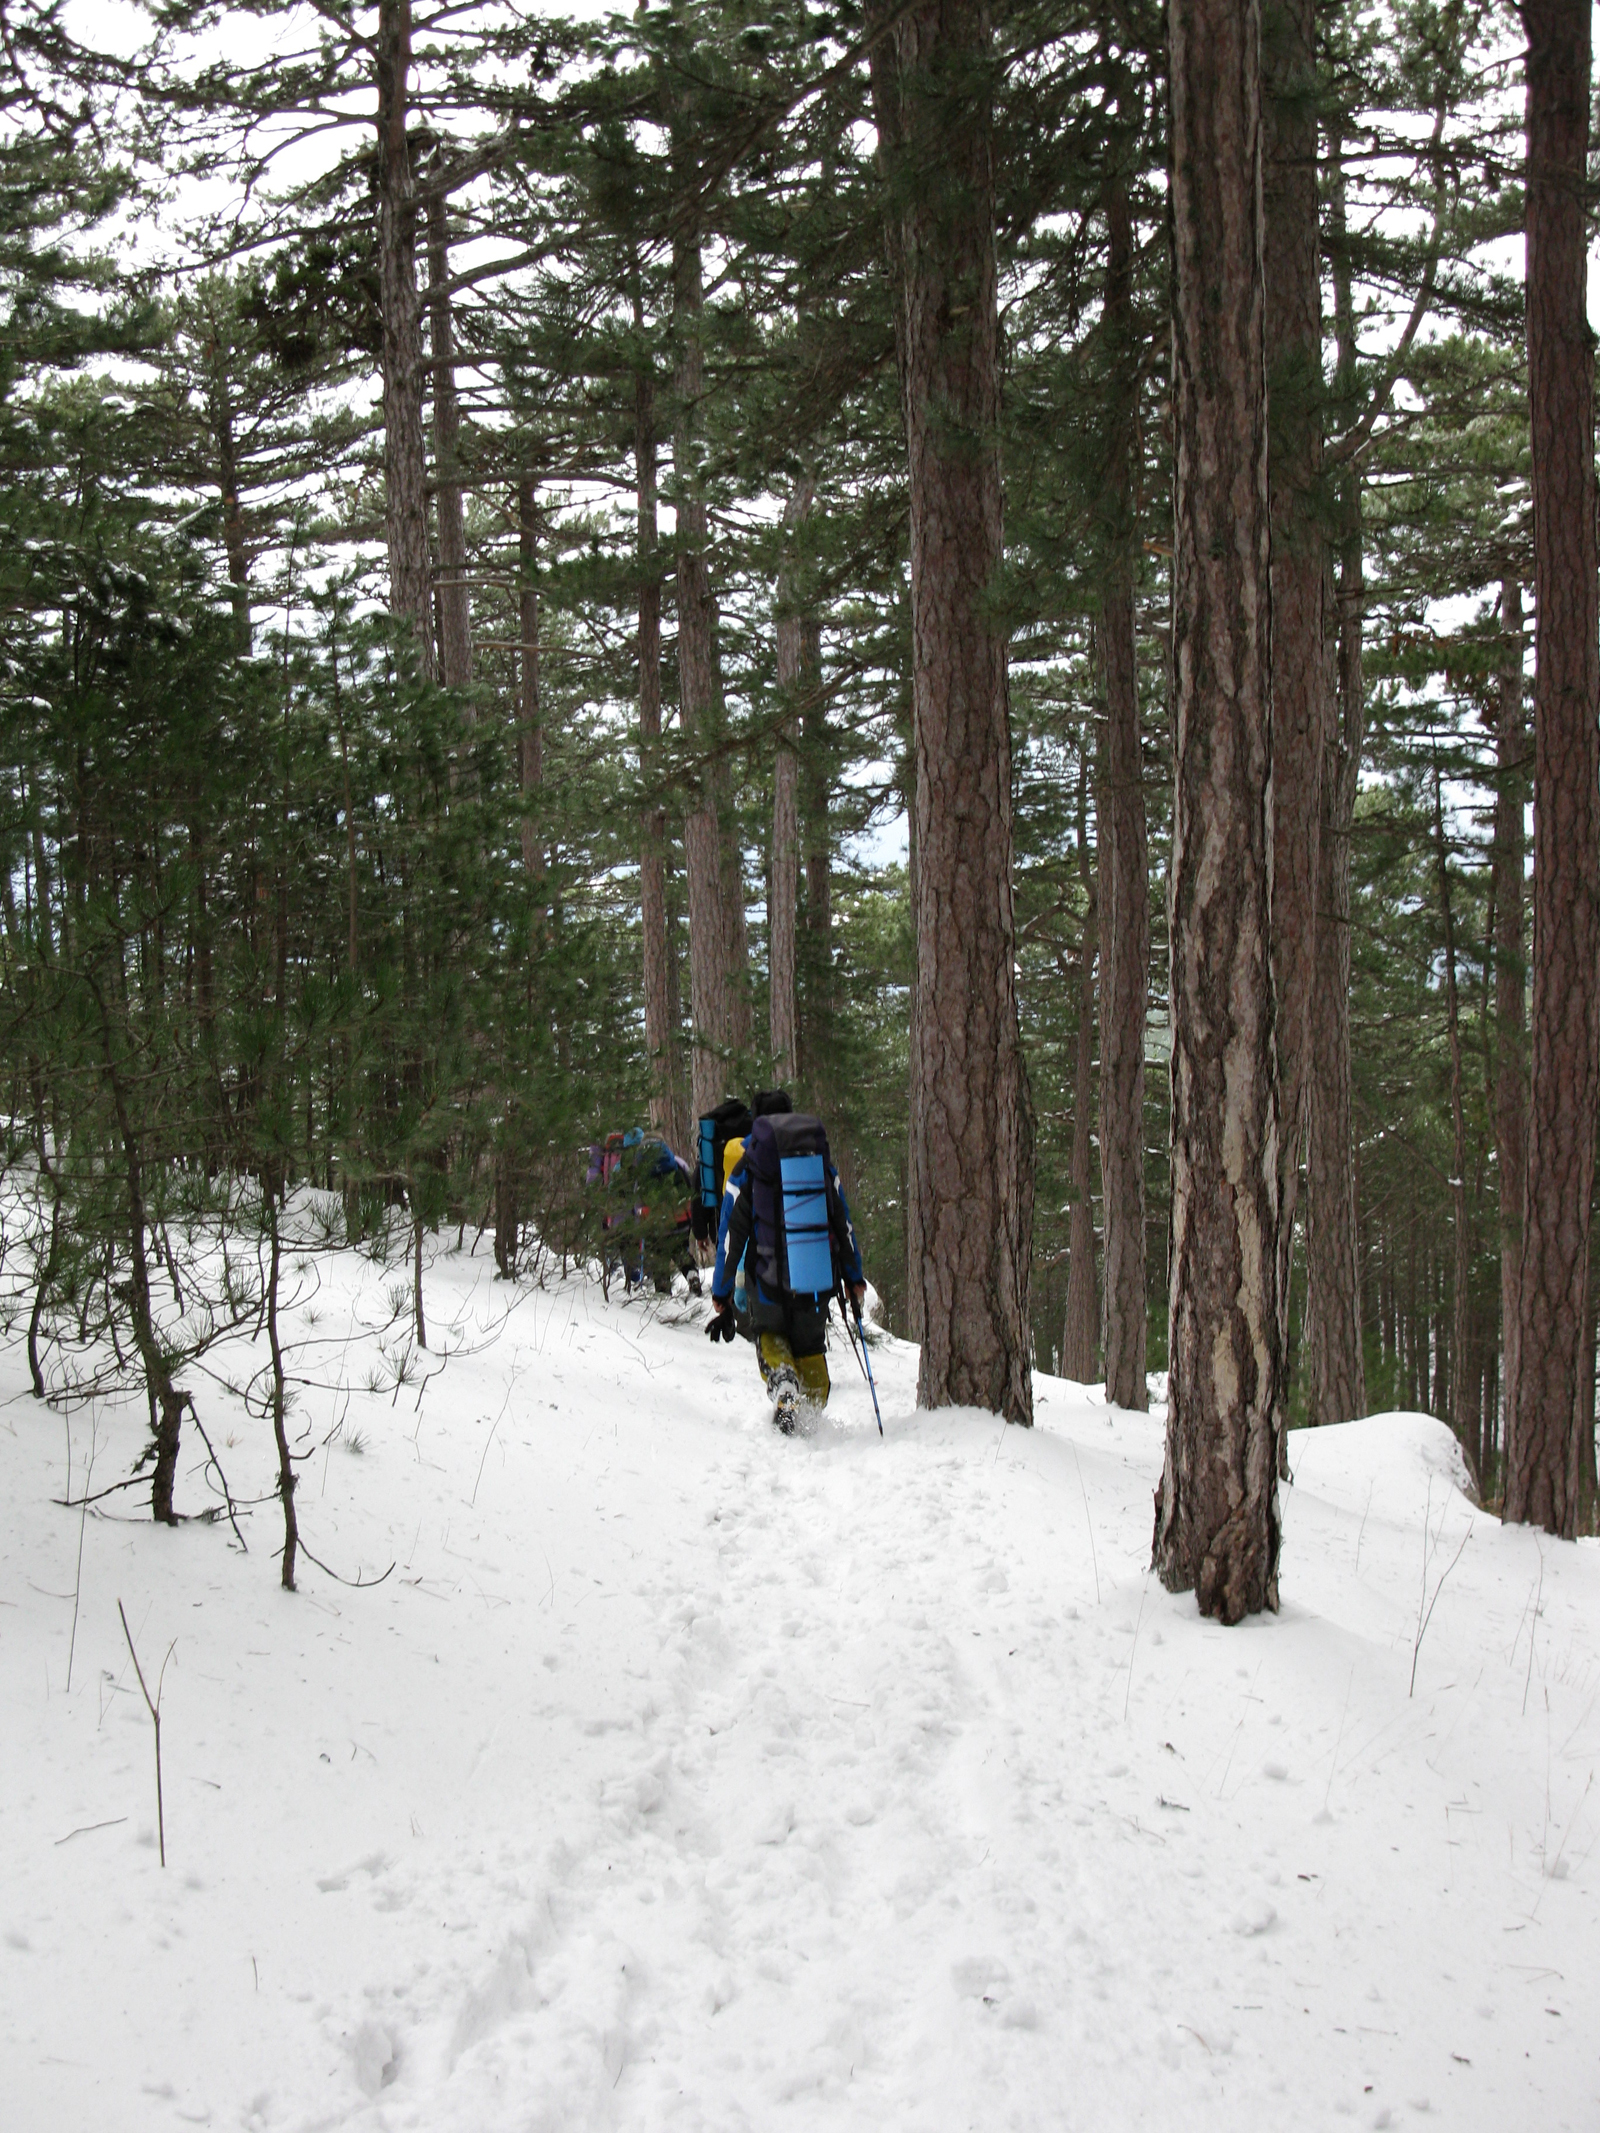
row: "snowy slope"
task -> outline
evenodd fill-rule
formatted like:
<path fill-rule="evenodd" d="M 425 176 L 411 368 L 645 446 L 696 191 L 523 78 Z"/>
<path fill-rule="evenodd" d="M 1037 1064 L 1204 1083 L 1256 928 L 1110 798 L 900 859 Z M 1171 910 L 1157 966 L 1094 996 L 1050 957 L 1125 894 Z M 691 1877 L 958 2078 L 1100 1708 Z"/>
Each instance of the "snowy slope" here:
<path fill-rule="evenodd" d="M 430 1324 L 455 1351 L 426 1386 L 394 1386 L 384 1271 L 347 1253 L 326 1259 L 295 1323 L 307 1448 L 301 1493 L 306 1542 L 334 1570 L 390 1577 L 356 1592 L 306 1563 L 299 1596 L 276 1589 L 274 1506 L 252 1513 L 245 1557 L 223 1524 L 154 1531 L 124 1496 L 86 1523 L 71 1691 L 66 1685 L 80 1519 L 50 1502 L 67 1491 L 67 1426 L 28 1398 L 19 1357 L 0 1356 L 9 1516 L 0 1546 L 0 2121 L 9 2133 L 178 2127 L 496 2133 L 533 2129 L 1403 2126 L 1593 2128 L 1600 2120 L 1600 2050 L 1586 2006 L 1599 1967 L 1600 1553 L 1502 1530 L 1460 1494 L 1449 1433 L 1428 1418 L 1396 1415 L 1296 1439 L 1280 1617 L 1225 1631 L 1146 1576 L 1161 1424 L 1044 1377 L 1032 1434 L 965 1412 L 915 1413 L 915 1351 L 878 1344 L 883 1440 L 847 1349 L 834 1352 L 835 1406 L 812 1440 L 771 1431 L 748 1348 L 708 1347 L 692 1309 L 624 1306 L 581 1280 L 515 1291 L 442 1243 L 427 1275 Z M 199 1408 L 241 1497 L 270 1487 L 268 1431 L 202 1379 Z M 148 1673 L 172 1644 L 162 1712 L 168 1866 L 157 1864 L 151 1734 L 116 1616 L 122 1598 Z M 144 1417 L 103 1407 L 94 1418 L 97 1484 L 127 1471 Z M 92 1417 L 71 1421 L 73 1492 L 82 1485 Z M 195 1443 L 179 1502 L 210 1502 Z"/>

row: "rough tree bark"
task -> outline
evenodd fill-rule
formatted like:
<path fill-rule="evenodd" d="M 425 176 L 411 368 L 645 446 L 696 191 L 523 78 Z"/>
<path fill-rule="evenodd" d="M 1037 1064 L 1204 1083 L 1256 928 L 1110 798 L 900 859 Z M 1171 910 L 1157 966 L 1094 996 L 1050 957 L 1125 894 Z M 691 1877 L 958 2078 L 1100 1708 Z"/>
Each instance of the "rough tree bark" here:
<path fill-rule="evenodd" d="M 1528 37 L 1526 283 L 1534 527 L 1535 657 L 1534 873 L 1529 1134 L 1518 1296 L 1520 1322 L 1515 1406 L 1508 1444 L 1506 1516 L 1572 1538 L 1580 1512 L 1578 1424 L 1594 1150 L 1597 1060 L 1597 956 L 1600 938 L 1600 570 L 1596 538 L 1593 353 L 1586 313 L 1585 219 L 1591 35 L 1588 0 L 1524 0 L 1523 19 Z"/>
<path fill-rule="evenodd" d="M 1349 464 L 1341 470 L 1335 502 L 1338 556 L 1333 707 L 1326 729 L 1317 860 L 1315 982 L 1311 1008 L 1311 1082 L 1306 1209 L 1308 1418 L 1315 1424 L 1343 1422 L 1367 1413 L 1362 1334 L 1359 1221 L 1352 1100 L 1350 1021 L 1350 846 L 1364 734 L 1363 618 L 1364 588 L 1360 472 Z M 1345 220 L 1340 141 L 1333 139 L 1330 215 L 1336 331 L 1336 397 L 1347 410 L 1354 399 L 1356 347 L 1351 270 L 1344 244 Z"/>
<path fill-rule="evenodd" d="M 800 992 L 799 1053 L 802 1081 L 814 1104 L 826 1108 L 831 1063 L 833 998 L 832 987 L 831 829 L 830 820 L 831 756 L 826 704 L 819 691 L 808 695 L 801 712 L 801 831 L 804 871 L 804 905 L 802 933 L 797 946 Z M 814 618 L 807 618 L 803 659 L 809 673 L 820 674 L 820 631 Z"/>
<path fill-rule="evenodd" d="M 1271 526 L 1271 756 L 1273 821 L 1272 948 L 1280 1098 L 1278 1151 L 1280 1352 L 1288 1363 L 1291 1244 L 1310 1099 L 1310 1030 L 1315 968 L 1315 918 L 1320 832 L 1319 794 L 1328 710 L 1328 678 L 1324 655 L 1327 549 L 1322 516 L 1322 345 L 1315 0 L 1267 0 L 1262 17 L 1263 252 L 1269 423 L 1269 499 Z"/>
<path fill-rule="evenodd" d="M 1107 1399 L 1120 1407 L 1146 1411 L 1146 1267 L 1144 1129 L 1144 1050 L 1148 1000 L 1149 928 L 1148 844 L 1143 782 L 1134 595 L 1135 492 L 1137 468 L 1137 361 L 1132 316 L 1134 233 L 1126 183 L 1119 178 L 1105 188 L 1108 248 L 1105 318 L 1114 398 L 1106 491 L 1119 524 L 1104 593 L 1099 635 L 1106 682 L 1106 747 L 1099 806 L 1105 892 L 1100 983 L 1100 1128 L 1104 1253 L 1104 1366 Z"/>
<path fill-rule="evenodd" d="M 435 508 L 438 538 L 438 574 L 436 588 L 438 676 L 447 686 L 466 689 L 472 680 L 470 597 L 466 581 L 467 559 L 459 446 L 460 410 L 455 371 L 455 352 L 450 280 L 447 201 L 436 188 L 427 197 L 429 303 L 435 471 Z M 475 715 L 469 703 L 465 708 L 466 722 L 473 723 Z"/>
<path fill-rule="evenodd" d="M 1527 740 L 1524 699 L 1524 649 L 1521 586 L 1508 578 L 1501 588 L 1502 653 L 1496 727 L 1497 782 L 1494 807 L 1492 895 L 1495 907 L 1494 964 L 1495 968 L 1494 1111 L 1499 1207 L 1504 1411 L 1508 1419 L 1514 1411 L 1519 1320 L 1518 1281 L 1523 1204 L 1526 1187 L 1527 1085 L 1526 1073 L 1525 808 L 1527 793 Z"/>
<path fill-rule="evenodd" d="M 410 0 L 380 0 L 376 51 L 377 107 L 378 241 L 382 345 L 386 543 L 389 569 L 391 614 L 412 633 L 422 674 L 435 677 L 426 499 L 426 457 L 423 415 L 424 358 L 415 267 L 416 195 L 407 136 L 411 25 Z"/>
<path fill-rule="evenodd" d="M 670 996 L 665 867 L 666 811 L 654 787 L 661 774 L 661 585 L 657 557 L 657 452 L 653 372 L 646 365 L 637 372 L 635 399 L 635 452 L 637 508 L 636 557 L 638 572 L 638 668 L 640 771 L 647 798 L 641 821 L 640 871 L 642 967 L 647 1049 L 650 1061 L 650 1125 L 677 1151 L 686 1147 L 683 1123 L 677 1114 L 676 1031 Z M 642 329 L 642 315 L 636 304 L 636 326 Z"/>
<path fill-rule="evenodd" d="M 1031 1118 L 1015 999 L 1011 776 L 1006 644 L 986 605 L 1002 556 L 1002 493 L 998 447 L 999 355 L 986 9 L 957 0 L 924 0 L 893 16 L 872 73 L 881 145 L 890 174 L 901 267 L 898 282 L 909 471 L 917 861 L 917 969 L 909 1131 L 910 1277 L 921 1293 L 920 1403 L 973 1405 L 1032 1423 L 1028 1303 L 1032 1209 Z"/>
<path fill-rule="evenodd" d="M 1088 849 L 1087 806 L 1089 734 L 1086 729 L 1081 741 L 1077 809 L 1077 858 L 1086 902 L 1076 977 L 1078 1019 L 1075 1066 L 1068 1279 L 1060 1375 L 1079 1384 L 1095 1382 L 1100 1318 L 1092 1195 L 1092 1120 L 1094 1097 L 1094 1028 L 1095 968 L 1098 949 L 1098 888 Z"/>
<path fill-rule="evenodd" d="M 1471 1271 L 1473 1248 L 1466 1179 L 1466 1133 L 1455 928 L 1439 767 L 1434 761 L 1434 808 L 1435 852 L 1445 964 L 1445 985 L 1453 1143 L 1451 1188 L 1453 1233 L 1450 1398 L 1450 1423 L 1465 1452 L 1474 1479 L 1481 1486 L 1482 1461 L 1476 1369 L 1471 1336 Z"/>
<path fill-rule="evenodd" d="M 786 554 L 777 585 L 776 680 L 782 714 L 776 735 L 772 840 L 770 861 L 771 905 L 769 913 L 769 1031 L 773 1078 L 778 1085 L 786 1084 L 796 1073 L 798 1058 L 796 935 L 799 865 L 799 700 L 811 676 L 807 670 L 807 619 L 800 606 L 801 590 L 791 557 Z M 815 488 L 808 476 L 801 476 L 785 508 L 785 528 L 791 534 L 809 516 Z"/>
<path fill-rule="evenodd" d="M 1273 1026 L 1269 536 L 1262 264 L 1258 18 L 1254 0 L 1173 0 L 1168 14 L 1174 283 L 1173 390 L 1176 448 L 1173 629 L 1175 789 L 1171 891 L 1173 1031 L 1169 1417 L 1163 1475 L 1157 1492 L 1153 1564 L 1169 1590 L 1195 1589 L 1201 1612 L 1230 1622 L 1277 1603 L 1280 1526 L 1277 1465 L 1282 1416 L 1278 1266 L 1278 1088 Z"/>
<path fill-rule="evenodd" d="M 719 802 L 722 781 L 719 755 L 721 702 L 715 637 L 716 613 L 707 564 L 708 520 L 697 464 L 696 434 L 703 383 L 701 258 L 697 236 L 681 236 L 674 242 L 673 314 L 678 346 L 673 462 L 676 533 L 675 577 L 681 721 L 700 758 L 699 789 L 684 826 L 690 931 L 690 982 L 692 1027 L 691 1110 L 697 1116 L 714 1106 L 723 1092 L 732 1033 L 729 974 L 731 930 Z"/>

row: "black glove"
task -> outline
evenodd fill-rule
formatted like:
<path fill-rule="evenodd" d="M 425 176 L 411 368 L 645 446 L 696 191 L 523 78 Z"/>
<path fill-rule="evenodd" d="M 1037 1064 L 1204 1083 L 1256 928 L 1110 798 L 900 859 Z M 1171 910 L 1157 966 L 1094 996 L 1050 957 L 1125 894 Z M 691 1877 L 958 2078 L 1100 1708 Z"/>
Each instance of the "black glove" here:
<path fill-rule="evenodd" d="M 713 1343 L 721 1341 L 733 1342 L 738 1337 L 732 1307 L 723 1302 L 717 1306 L 716 1312 L 706 1330 L 706 1337 Z"/>

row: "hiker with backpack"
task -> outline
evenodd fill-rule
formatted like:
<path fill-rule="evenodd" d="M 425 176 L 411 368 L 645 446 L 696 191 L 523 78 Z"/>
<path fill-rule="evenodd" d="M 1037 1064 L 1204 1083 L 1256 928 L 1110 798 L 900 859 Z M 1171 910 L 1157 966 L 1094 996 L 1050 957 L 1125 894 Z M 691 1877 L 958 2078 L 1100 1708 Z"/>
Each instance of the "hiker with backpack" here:
<path fill-rule="evenodd" d="M 659 1295 L 670 1294 L 674 1271 L 684 1271 L 692 1292 L 699 1293 L 699 1271 L 690 1248 L 693 1208 L 685 1196 L 691 1184 L 690 1167 L 659 1136 L 637 1128 L 614 1132 L 590 1147 L 586 1184 L 596 1201 L 589 1213 L 597 1232 L 597 1251 L 607 1274 L 620 1273 L 630 1291 L 650 1283 Z"/>
<path fill-rule="evenodd" d="M 750 1332 L 780 1430 L 792 1432 L 802 1401 L 815 1410 L 825 1406 L 831 1389 L 825 1356 L 829 1303 L 841 1287 L 858 1313 L 866 1288 L 860 1253 L 820 1118 L 794 1112 L 786 1090 L 759 1093 L 743 1148 L 730 1167 L 723 1200 L 712 1292 L 715 1313 L 707 1337 L 732 1340 L 740 1329 L 735 1316 L 736 1279 L 742 1268 Z"/>

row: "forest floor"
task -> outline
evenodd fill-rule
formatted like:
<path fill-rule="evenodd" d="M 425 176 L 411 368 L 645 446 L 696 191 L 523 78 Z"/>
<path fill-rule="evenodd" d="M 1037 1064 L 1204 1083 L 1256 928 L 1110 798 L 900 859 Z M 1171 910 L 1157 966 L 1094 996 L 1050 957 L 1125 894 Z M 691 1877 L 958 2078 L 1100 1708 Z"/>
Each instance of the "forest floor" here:
<path fill-rule="evenodd" d="M 83 1520 L 53 1500 L 127 1473 L 145 1433 L 142 1404 L 53 1412 L 29 1399 L 20 1352 L 0 1353 L 0 1448 L 9 1506 L 0 1537 L 0 2118 L 11 2133 L 133 2133 L 185 2125 L 378 2133 L 578 2133 L 587 2128 L 1072 2129 L 1396 2126 L 1593 2128 L 1599 2120 L 1600 1551 L 1502 1528 L 1461 1494 L 1453 1439 L 1432 1419 L 1391 1415 L 1294 1439 L 1279 1616 L 1224 1630 L 1147 1575 L 1162 1424 L 1043 1376 L 1032 1433 L 966 1411 L 916 1412 L 914 1349 L 878 1341 L 883 1439 L 847 1346 L 835 1341 L 833 1406 L 809 1439 L 772 1430 L 749 1348 L 708 1346 L 699 1304 L 608 1301 L 585 1279 L 516 1289 L 449 1237 L 431 1252 L 425 1285 L 436 1354 L 403 1361 L 390 1272 L 348 1251 L 319 1258 L 291 1313 L 305 1539 L 329 1569 L 384 1581 L 355 1591 L 306 1561 L 298 1595 L 278 1590 L 274 1503 L 245 1515 L 246 1555 L 223 1522 L 153 1529 L 128 1491 Z M 195 1375 L 200 1414 L 239 1498 L 271 1489 L 271 1431 L 222 1385 Z M 158 1864 L 152 1730 L 122 1635 L 120 1598 L 152 1689 L 168 1648 L 161 1731 L 167 1865 Z M 180 1509 L 216 1502 L 192 1424 L 180 1475 Z M 210 1358 L 236 1384 L 265 1346 Z"/>

